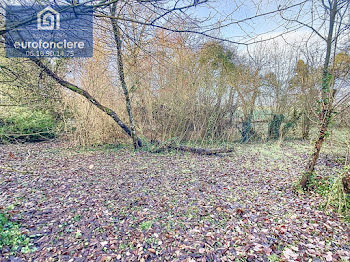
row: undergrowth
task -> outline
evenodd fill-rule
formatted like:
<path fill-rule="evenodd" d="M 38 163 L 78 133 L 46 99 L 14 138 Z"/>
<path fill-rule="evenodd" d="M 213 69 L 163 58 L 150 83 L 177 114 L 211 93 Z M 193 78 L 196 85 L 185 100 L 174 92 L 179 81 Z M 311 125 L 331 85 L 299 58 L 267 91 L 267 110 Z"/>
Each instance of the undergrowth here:
<path fill-rule="evenodd" d="M 11 254 L 15 254 L 16 252 L 27 253 L 31 252 L 35 250 L 30 242 L 30 238 L 24 234 L 23 234 L 21 230 L 21 226 L 17 223 L 11 220 L 6 212 L 0 212 L 0 253 L 4 254 L 6 253 Z"/>
<path fill-rule="evenodd" d="M 350 195 L 345 192 L 342 180 L 344 173 L 349 171 L 350 166 L 346 166 L 344 169 L 334 176 L 327 177 L 323 177 L 319 176 L 315 173 L 311 176 L 310 181 L 309 188 L 314 192 L 324 197 L 325 201 L 323 205 L 324 210 L 328 212 L 335 212 L 339 214 L 343 218 L 347 221 L 350 221 Z"/>
<path fill-rule="evenodd" d="M 325 208 L 327 210 L 335 211 L 346 219 L 350 221 L 350 195 L 345 192 L 344 187 L 342 180 L 343 177 L 345 173 L 349 171 L 350 167 L 350 166 L 346 166 L 334 179 L 332 184 L 329 187 L 327 196 L 327 200 Z"/>
<path fill-rule="evenodd" d="M 0 115 L 0 143 L 14 142 L 18 141 L 23 142 L 36 142 L 45 140 L 55 138 L 60 128 L 59 123 L 49 112 L 37 110 L 22 109 L 18 109 L 7 115 Z"/>

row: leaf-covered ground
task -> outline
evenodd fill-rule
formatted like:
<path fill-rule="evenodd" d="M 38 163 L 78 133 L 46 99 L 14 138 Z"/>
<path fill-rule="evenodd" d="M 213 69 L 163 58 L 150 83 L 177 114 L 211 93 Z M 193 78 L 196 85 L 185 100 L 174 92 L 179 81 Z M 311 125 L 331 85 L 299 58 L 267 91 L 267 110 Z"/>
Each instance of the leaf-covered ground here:
<path fill-rule="evenodd" d="M 165 154 L 135 153 L 127 149 L 113 150 L 80 151 L 68 149 L 62 143 L 44 143 L 0 146 L 0 207 L 5 208 L 12 206 L 10 213 L 13 219 L 21 224 L 36 250 L 26 254 L 8 254 L 6 249 L 0 251 L 0 260 L 25 261 L 291 261 L 350 261 L 349 226 L 333 215 L 327 215 L 319 208 L 323 199 L 316 195 L 293 193 L 292 186 L 305 165 L 307 146 L 299 145 L 286 145 L 281 148 L 274 145 L 248 145 L 237 149 L 237 153 L 223 157 L 173 153 Z M 337 165 L 324 155 L 318 165 L 318 172 L 325 175 L 336 172 Z"/>

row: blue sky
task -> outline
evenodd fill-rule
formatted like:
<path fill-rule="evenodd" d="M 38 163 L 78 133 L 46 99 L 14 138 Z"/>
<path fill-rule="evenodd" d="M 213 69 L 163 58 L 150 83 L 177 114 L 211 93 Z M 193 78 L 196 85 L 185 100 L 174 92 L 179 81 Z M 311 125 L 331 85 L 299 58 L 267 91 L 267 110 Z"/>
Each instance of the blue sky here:
<path fill-rule="evenodd" d="M 264 1 L 265 3 L 257 5 L 254 1 L 244 1 L 222 0 L 210 1 L 208 5 L 198 6 L 193 10 L 195 15 L 199 17 L 203 17 L 213 16 L 211 22 L 218 21 L 225 18 L 229 19 L 228 23 L 254 16 L 260 13 L 264 13 L 276 9 L 276 4 L 267 1 Z M 233 40 L 238 36 L 246 36 L 247 33 L 256 35 L 274 30 L 278 27 L 275 23 L 279 21 L 278 16 L 271 20 L 271 17 L 259 17 L 243 23 L 228 26 L 221 29 L 222 35 Z"/>
<path fill-rule="evenodd" d="M 217 22 L 226 18 L 227 21 L 223 23 L 228 23 L 251 17 L 276 10 L 281 7 L 294 5 L 304 1 L 300 0 L 286 0 L 282 1 L 260 0 L 213 0 L 205 4 L 195 7 L 187 12 L 201 18 L 211 17 L 210 23 Z M 267 38 L 273 37 L 288 30 L 293 31 L 285 37 L 291 36 L 294 40 L 298 38 L 303 39 L 306 33 L 310 34 L 312 32 L 305 27 L 301 29 L 301 26 L 296 24 L 285 27 L 286 21 L 282 19 L 278 13 L 267 15 L 252 19 L 238 25 L 234 24 L 224 27 L 220 29 L 220 35 L 227 39 L 235 41 L 246 41 L 249 39 L 257 39 L 262 37 Z M 311 21 L 310 14 L 309 2 L 303 8 L 301 15 L 298 19 L 307 23 Z M 300 6 L 297 6 L 284 12 L 285 16 L 290 17 L 299 12 Z M 208 26 L 209 22 L 204 23 Z"/>

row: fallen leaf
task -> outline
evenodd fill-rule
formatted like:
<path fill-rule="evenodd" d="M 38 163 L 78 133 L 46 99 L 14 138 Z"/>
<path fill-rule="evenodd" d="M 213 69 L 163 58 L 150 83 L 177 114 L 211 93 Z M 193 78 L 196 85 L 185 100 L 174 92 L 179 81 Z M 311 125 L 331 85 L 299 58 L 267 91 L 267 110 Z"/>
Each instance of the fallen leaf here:
<path fill-rule="evenodd" d="M 297 254 L 290 249 L 288 248 L 286 248 L 283 252 L 283 256 L 284 254 L 285 258 L 289 259 L 291 258 L 296 259 L 298 256 L 298 254 Z"/>
<path fill-rule="evenodd" d="M 325 257 L 326 261 L 332 261 L 333 260 L 332 256 L 332 252 L 328 251 Z"/>

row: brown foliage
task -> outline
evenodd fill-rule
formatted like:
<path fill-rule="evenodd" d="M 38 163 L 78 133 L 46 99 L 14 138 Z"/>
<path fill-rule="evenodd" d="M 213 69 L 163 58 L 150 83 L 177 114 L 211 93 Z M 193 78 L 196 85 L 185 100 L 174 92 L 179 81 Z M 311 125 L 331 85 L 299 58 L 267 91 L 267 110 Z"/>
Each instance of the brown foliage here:
<path fill-rule="evenodd" d="M 76 94 L 67 93 L 65 99 L 68 101 L 73 117 L 70 125 L 73 131 L 69 133 L 69 138 L 72 143 L 83 146 L 110 143 L 116 143 L 122 139 L 126 139 L 126 135 L 120 127 L 116 125 L 114 121 L 110 117 L 87 101 L 86 99 Z M 101 48 L 102 42 L 97 39 L 96 44 L 101 45 L 95 47 L 94 57 L 82 62 L 76 66 L 81 69 L 77 80 L 81 83 L 82 89 L 88 92 L 102 103 L 116 112 L 124 119 L 127 119 L 124 110 L 124 102 L 121 92 L 113 84 L 112 77 L 112 73 L 108 66 L 107 60 L 108 54 L 105 48 Z"/>

